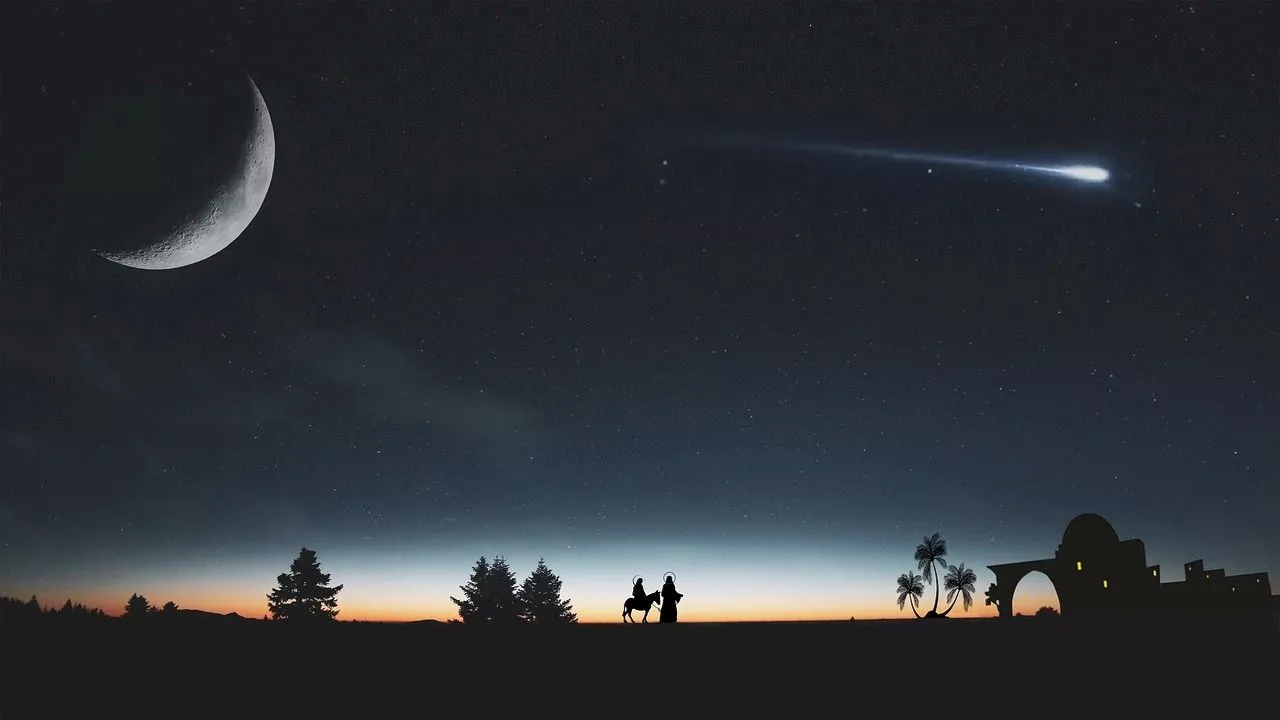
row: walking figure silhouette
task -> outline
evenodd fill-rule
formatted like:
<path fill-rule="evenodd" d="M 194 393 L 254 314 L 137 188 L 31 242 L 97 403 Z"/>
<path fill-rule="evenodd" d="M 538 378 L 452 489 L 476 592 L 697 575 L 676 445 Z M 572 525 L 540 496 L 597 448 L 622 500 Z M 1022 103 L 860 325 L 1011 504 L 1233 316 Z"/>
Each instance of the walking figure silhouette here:
<path fill-rule="evenodd" d="M 676 590 L 674 582 L 676 575 L 672 572 L 668 572 L 665 576 L 664 584 L 661 591 L 660 622 L 665 623 L 677 623 L 677 606 L 683 595 Z"/>

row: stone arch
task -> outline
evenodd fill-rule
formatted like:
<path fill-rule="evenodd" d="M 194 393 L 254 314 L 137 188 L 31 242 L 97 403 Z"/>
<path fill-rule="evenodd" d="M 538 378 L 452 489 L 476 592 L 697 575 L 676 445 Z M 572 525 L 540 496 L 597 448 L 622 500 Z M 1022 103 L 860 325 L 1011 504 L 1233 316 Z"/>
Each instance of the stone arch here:
<path fill-rule="evenodd" d="M 1059 563 L 1055 558 L 1018 563 L 988 566 L 997 579 L 988 589 L 986 604 L 996 605 L 1000 617 L 1013 617 L 1013 600 L 1014 590 L 1026 575 L 1032 572 L 1039 572 L 1047 576 L 1054 587 L 1059 599 L 1059 611 L 1063 611 L 1063 586 Z"/>
<path fill-rule="evenodd" d="M 1020 612 L 1027 616 L 1031 616 L 1041 607 L 1047 604 L 1053 605 L 1061 613 L 1063 603 L 1059 589 L 1053 578 L 1042 570 L 1033 569 L 1020 576 L 1010 593 L 1010 600 L 1013 605 L 1011 610 L 1015 616 Z M 1019 607 L 1019 590 L 1026 592 L 1028 583 L 1035 584 L 1038 578 L 1042 578 L 1048 584 L 1053 596 L 1052 602 L 1047 602 L 1042 598 L 1029 601 L 1029 604 Z"/>
<path fill-rule="evenodd" d="M 1153 593 L 1158 582 L 1158 569 L 1146 566 L 1145 551 L 1140 540 L 1120 541 L 1116 532 L 1108 521 L 1096 514 L 1086 513 L 1077 516 L 1068 524 L 1054 558 L 990 566 L 998 581 L 988 589 L 988 604 L 998 605 L 1000 617 L 1013 617 L 1013 591 L 1026 573 L 1038 570 L 1048 576 L 1057 594 L 1060 613 L 1065 617 L 1137 607 Z"/>

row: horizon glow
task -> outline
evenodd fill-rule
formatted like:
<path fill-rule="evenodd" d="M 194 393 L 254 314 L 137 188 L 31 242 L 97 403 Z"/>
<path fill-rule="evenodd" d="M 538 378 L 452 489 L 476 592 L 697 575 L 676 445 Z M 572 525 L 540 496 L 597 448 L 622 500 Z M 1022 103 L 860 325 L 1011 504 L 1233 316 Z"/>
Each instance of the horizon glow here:
<path fill-rule="evenodd" d="M 104 546 L 97 558 L 57 567 L 15 566 L 0 579 L 0 595 L 26 600 L 35 594 L 42 607 L 60 607 L 67 598 L 118 617 L 130 595 L 138 592 L 158 607 L 171 600 L 182 608 L 259 618 L 267 613 L 266 596 L 303 544 L 317 551 L 322 571 L 331 574 L 331 584 L 345 586 L 338 596 L 339 620 L 387 621 L 448 620 L 459 617 L 450 596 L 459 596 L 477 557 L 504 554 L 519 584 L 542 557 L 563 582 L 562 592 L 582 623 L 621 623 L 622 602 L 629 595 L 631 574 L 640 573 L 649 592 L 660 589 L 662 573 L 672 570 L 685 599 L 680 606 L 681 622 L 790 621 L 915 619 L 909 607 L 896 607 L 896 575 L 917 569 L 911 553 L 927 525 L 921 522 L 887 537 L 848 532 L 780 541 L 762 536 L 727 535 L 715 541 L 690 538 L 642 544 L 616 538 L 572 546 L 519 532 L 478 542 L 469 540 L 358 542 L 323 533 L 306 533 L 302 544 L 276 539 L 237 549 L 188 548 L 129 553 Z M 947 537 L 950 564 L 964 564 L 977 574 L 972 607 L 966 612 L 958 602 L 951 618 L 996 617 L 996 608 L 984 605 L 985 590 L 996 578 L 986 566 L 1052 557 L 1059 538 L 1048 532 L 1043 539 L 991 545 L 982 533 L 956 532 Z M 1165 582 L 1180 580 L 1182 563 L 1204 553 L 1157 532 L 1147 534 L 1147 564 L 1169 568 Z M 1029 615 L 1046 605 L 1061 609 L 1056 591 L 1049 577 L 1033 571 L 1018 584 L 1013 597 L 1013 613 Z M 1208 562 L 1235 574 L 1267 567 L 1264 553 L 1255 548 L 1249 553 L 1200 546 L 1214 557 L 1235 556 L 1235 562 Z M 921 614 L 933 607 L 934 586 L 927 584 L 920 605 Z M 945 588 L 939 595 L 939 612 L 947 607 Z"/>
<path fill-rule="evenodd" d="M 459 596 L 477 557 L 504 555 L 520 583 L 542 557 L 563 582 L 562 592 L 582 623 L 618 623 L 633 574 L 644 576 L 649 593 L 659 589 L 663 572 L 674 571 L 685 600 L 680 605 L 681 622 L 787 621 L 915 619 L 909 607 L 896 607 L 896 577 L 905 571 L 919 572 L 912 557 L 915 545 L 938 526 L 932 519 L 916 519 L 890 530 L 830 526 L 809 534 L 746 527 L 694 533 L 671 530 L 638 544 L 629 533 L 586 536 L 516 524 L 477 540 L 476 534 L 366 539 L 315 526 L 299 525 L 293 538 L 263 537 L 240 543 L 131 547 L 104 540 L 76 561 L 50 565 L 36 561 L 11 565 L 0 577 L 0 595 L 26 600 L 35 594 L 43 607 L 60 607 L 67 598 L 118 616 L 130 595 L 139 592 L 155 607 L 172 600 L 182 608 L 260 618 L 267 612 L 266 596 L 304 544 L 315 551 L 332 584 L 345 586 L 338 596 L 341 620 L 387 621 L 448 620 L 459 617 L 450 596 Z M 997 609 L 985 605 L 985 590 L 996 579 L 987 566 L 1052 557 L 1061 535 L 1054 522 L 1037 531 L 1010 532 L 1000 541 L 978 528 L 945 533 L 949 564 L 964 564 L 977 574 L 972 607 L 966 612 L 959 603 L 950 616 L 960 618 L 994 617 Z M 1185 561 L 1198 557 L 1233 574 L 1267 569 L 1269 560 L 1262 548 L 1187 541 L 1163 527 L 1123 522 L 1121 535 L 1145 540 L 1147 564 L 1171 568 L 1166 579 L 1175 579 Z M 1061 609 L 1055 588 L 1048 577 L 1032 572 L 1016 586 L 1012 612 L 1029 615 L 1046 605 Z M 926 585 L 919 612 L 933 608 L 933 585 Z M 947 607 L 945 590 L 939 594 L 939 612 Z"/>
<path fill-rule="evenodd" d="M 666 557 L 669 568 L 640 556 L 629 561 L 639 566 L 647 591 L 659 590 L 664 571 L 676 571 L 678 589 L 686 596 L 680 607 L 681 622 L 777 621 L 915 619 L 909 607 L 898 610 L 894 590 L 897 574 L 914 568 L 909 548 L 890 561 L 882 549 L 869 547 L 862 559 L 849 558 L 845 549 L 833 546 L 786 549 L 741 543 L 731 550 L 657 544 L 647 550 L 656 557 Z M 0 594 L 25 599 L 36 594 L 42 606 L 60 607 L 66 598 L 102 609 L 109 615 L 120 615 L 129 596 L 136 591 L 157 607 L 171 600 L 183 608 L 261 618 L 266 612 L 266 595 L 298 550 L 281 545 L 267 551 L 216 557 L 174 554 L 137 569 L 103 564 L 65 574 L 57 579 L 12 577 L 0 587 Z M 314 543 L 323 571 L 332 574 L 332 585 L 345 585 L 338 597 L 341 620 L 398 621 L 457 619 L 457 610 L 448 597 L 458 596 L 480 551 L 455 547 L 432 552 L 428 557 L 405 547 L 385 547 L 361 551 L 336 543 Z M 570 600 L 581 623 L 621 623 L 622 602 L 629 594 L 630 575 L 618 574 L 618 558 L 635 550 L 625 543 L 610 543 L 589 551 L 564 549 L 555 553 L 513 552 L 505 555 L 520 583 L 542 556 L 563 581 L 562 596 Z M 1017 589 L 1015 611 L 1029 614 L 1042 605 L 1058 606 L 1056 594 L 1047 579 L 1028 579 Z M 951 617 L 994 617 L 996 608 L 984 606 L 984 590 L 994 579 L 984 566 L 968 563 L 979 575 L 973 606 L 966 612 L 958 601 Z M 922 614 L 933 606 L 933 587 L 928 585 L 919 610 Z M 947 607 L 945 590 L 940 593 L 939 611 Z M 200 576 L 182 576 L 196 566 Z M 658 621 L 655 606 L 649 622 Z M 965 552 L 962 543 L 952 553 Z"/>

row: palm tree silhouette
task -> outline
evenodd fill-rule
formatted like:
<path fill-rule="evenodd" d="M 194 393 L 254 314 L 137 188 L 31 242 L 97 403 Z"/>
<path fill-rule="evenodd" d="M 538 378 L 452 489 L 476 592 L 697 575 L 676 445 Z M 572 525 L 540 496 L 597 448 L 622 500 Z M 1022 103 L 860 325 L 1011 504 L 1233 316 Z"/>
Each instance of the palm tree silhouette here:
<path fill-rule="evenodd" d="M 971 608 L 975 591 L 976 575 L 973 570 L 965 568 L 962 562 L 959 566 L 950 565 L 943 581 L 948 591 L 947 599 L 951 605 L 940 615 L 945 618 L 955 605 L 957 599 L 963 599 L 963 607 L 966 612 Z"/>
<path fill-rule="evenodd" d="M 946 541 L 936 532 L 931 536 L 923 538 L 923 542 L 916 547 L 914 558 L 918 564 L 918 568 L 922 571 L 924 581 L 933 584 L 935 588 L 935 601 L 933 609 L 927 613 L 925 617 L 936 617 L 940 591 L 939 582 L 935 582 L 934 562 L 946 567 L 944 559 L 947 553 Z"/>
<path fill-rule="evenodd" d="M 899 576 L 897 580 L 898 606 L 900 611 L 909 598 L 913 613 L 917 619 L 921 617 L 916 609 L 917 603 L 923 593 L 924 589 L 921 576 L 909 571 Z"/>

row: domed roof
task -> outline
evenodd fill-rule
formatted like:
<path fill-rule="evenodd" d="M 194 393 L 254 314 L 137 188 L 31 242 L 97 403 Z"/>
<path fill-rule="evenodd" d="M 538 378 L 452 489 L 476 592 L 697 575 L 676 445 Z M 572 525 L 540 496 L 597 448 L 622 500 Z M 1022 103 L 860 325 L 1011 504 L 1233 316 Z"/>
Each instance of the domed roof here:
<path fill-rule="evenodd" d="M 1117 544 L 1119 540 L 1118 535 L 1109 522 L 1097 514 L 1086 513 L 1077 516 L 1069 523 L 1064 533 L 1062 543 L 1063 547 L 1097 547 Z"/>

